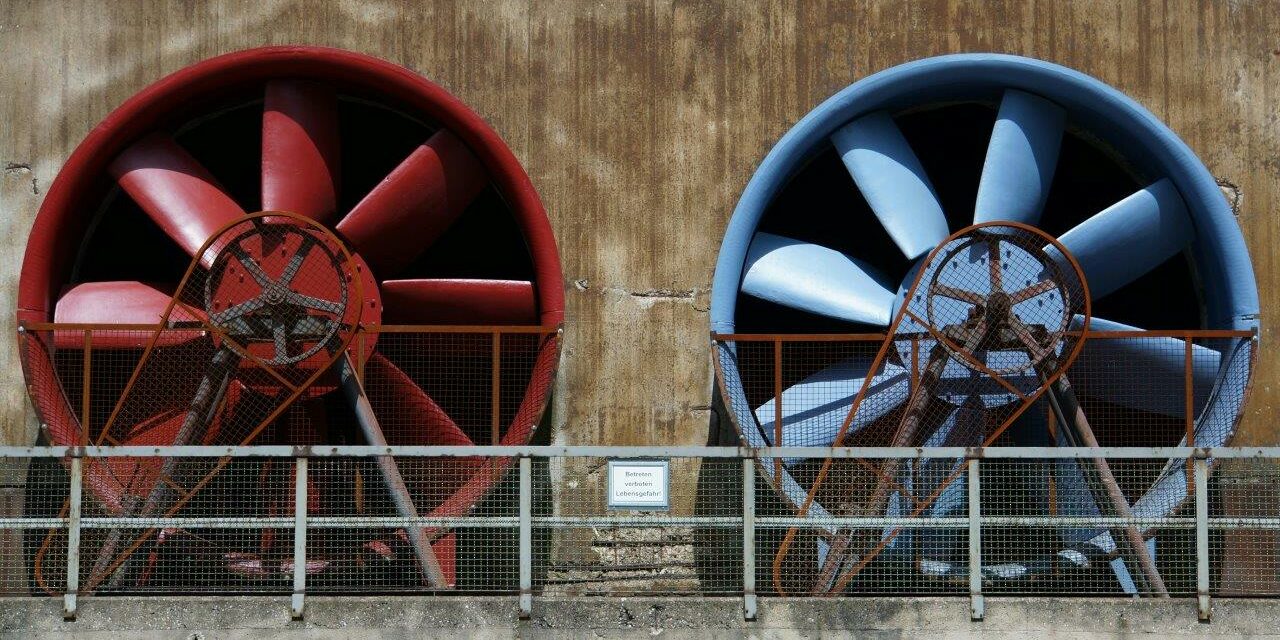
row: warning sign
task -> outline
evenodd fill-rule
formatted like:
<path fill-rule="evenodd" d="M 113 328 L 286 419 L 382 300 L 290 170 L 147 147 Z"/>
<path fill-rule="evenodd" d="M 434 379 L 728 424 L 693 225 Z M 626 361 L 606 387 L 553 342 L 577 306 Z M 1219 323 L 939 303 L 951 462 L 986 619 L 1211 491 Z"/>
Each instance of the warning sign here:
<path fill-rule="evenodd" d="M 669 460 L 609 460 L 608 465 L 608 508 L 616 510 L 669 510 Z"/>

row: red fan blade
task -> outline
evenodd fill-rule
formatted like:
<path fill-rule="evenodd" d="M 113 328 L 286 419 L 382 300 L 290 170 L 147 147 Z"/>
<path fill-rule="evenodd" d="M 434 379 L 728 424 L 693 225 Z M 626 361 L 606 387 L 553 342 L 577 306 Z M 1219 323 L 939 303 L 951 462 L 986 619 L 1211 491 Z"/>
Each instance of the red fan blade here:
<path fill-rule="evenodd" d="M 364 386 L 370 397 L 370 403 L 382 427 L 389 445 L 473 445 L 472 441 L 436 403 L 403 371 L 381 354 L 374 352 L 365 364 Z"/>
<path fill-rule="evenodd" d="M 158 325 L 171 298 L 171 287 L 134 281 L 83 282 L 65 290 L 57 302 L 54 314 L 54 323 Z M 152 334 L 151 330 L 96 330 L 92 337 L 93 349 L 124 349 L 145 347 Z M 76 330 L 55 331 L 54 346 L 60 349 L 74 349 L 83 348 L 85 332 Z M 202 336 L 198 330 L 183 331 L 165 330 L 157 340 L 156 346 L 172 346 L 188 342 Z"/>
<path fill-rule="evenodd" d="M 552 336 L 543 345 L 536 360 L 530 381 L 516 415 L 499 444 L 503 446 L 528 444 L 532 432 L 542 415 L 559 356 L 558 337 Z M 439 517 L 459 516 L 467 512 L 504 473 L 506 469 L 514 459 L 509 457 L 490 458 L 492 466 L 486 467 L 482 461 L 479 466 L 493 469 L 491 473 L 476 473 L 429 514 Z"/>
<path fill-rule="evenodd" d="M 161 480 L 161 471 L 164 466 L 164 458 L 136 458 L 112 457 L 97 460 L 85 467 L 85 481 L 97 498 L 113 513 L 122 513 L 126 502 L 139 503 L 147 498 Z M 154 414 L 132 424 L 125 434 L 116 433 L 115 444 L 127 446 L 173 446 L 189 410 L 181 398 L 188 396 L 187 389 L 174 389 L 167 381 L 181 378 L 182 365 L 176 365 L 171 373 L 144 377 L 133 391 L 140 398 L 165 398 L 169 393 L 169 406 L 157 409 Z M 223 417 L 234 411 L 244 393 L 242 385 L 233 381 L 228 387 L 223 409 L 207 427 L 201 440 L 190 444 L 208 444 L 217 438 L 222 426 Z"/>
<path fill-rule="evenodd" d="M 366 362 L 364 384 L 375 413 L 379 418 L 389 445 L 473 445 L 472 441 L 425 392 L 420 389 L 407 374 L 376 351 Z M 417 505 L 425 509 L 433 509 L 443 503 L 453 500 L 459 490 L 483 472 L 483 461 L 478 457 L 463 458 L 439 458 L 416 461 L 401 468 L 404 478 Z M 449 533 L 430 543 L 448 585 L 454 585 L 456 573 L 456 535 Z M 372 545 L 390 549 L 386 541 L 374 541 Z M 402 530 L 400 537 L 408 541 Z"/>
<path fill-rule="evenodd" d="M 387 324 L 457 324 L 480 325 L 536 325 L 539 320 L 536 297 L 531 282 L 502 280 L 441 279 L 388 280 L 382 283 L 383 322 Z"/>
<path fill-rule="evenodd" d="M 448 132 L 441 130 L 413 152 L 339 222 L 336 229 L 354 245 L 375 271 L 384 276 L 397 273 L 434 242 L 456 219 L 487 183 L 485 169 L 464 144 Z"/>
<path fill-rule="evenodd" d="M 194 256 L 208 238 L 217 230 L 243 216 L 244 212 L 224 190 L 204 167 L 167 135 L 157 133 L 146 137 L 125 150 L 110 165 L 109 170 L 121 186 L 161 228 L 189 254 Z M 211 257 L 201 257 L 207 264 Z"/>
<path fill-rule="evenodd" d="M 457 425 L 408 375 L 379 353 L 374 352 L 366 363 L 364 383 L 370 402 L 390 445 L 472 445 L 473 441 Z M 460 486 L 470 479 L 480 464 L 479 458 L 436 458 L 405 466 L 402 470 L 405 480 L 420 509 L 427 510 L 444 501 Z"/>
<path fill-rule="evenodd" d="M 336 209 L 339 175 L 339 135 L 336 96 L 330 87 L 300 81 L 276 80 L 266 86 L 262 138 L 262 204 L 264 210 L 293 212 L 323 221 L 333 215 Z"/>

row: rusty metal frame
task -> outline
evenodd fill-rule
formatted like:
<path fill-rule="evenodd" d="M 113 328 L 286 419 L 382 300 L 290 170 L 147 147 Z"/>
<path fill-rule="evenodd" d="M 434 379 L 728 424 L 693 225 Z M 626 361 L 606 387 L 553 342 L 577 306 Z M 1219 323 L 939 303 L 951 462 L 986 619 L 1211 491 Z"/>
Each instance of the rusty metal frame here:
<path fill-rule="evenodd" d="M 1082 287 L 1084 317 L 1083 332 L 1088 333 L 1091 314 L 1091 296 L 1080 265 L 1058 240 L 1029 225 L 1017 222 L 996 221 L 972 225 L 951 234 L 931 250 L 920 264 L 930 265 L 943 249 L 956 240 L 977 230 L 989 227 L 1005 227 L 1018 229 L 1036 236 L 1042 237 L 1062 255 L 1077 275 Z M 909 311 L 909 305 L 904 305 L 894 318 L 885 335 L 881 346 L 868 369 L 872 374 L 865 377 L 845 418 L 833 441 L 833 446 L 840 446 L 874 378 L 874 372 L 879 370 L 892 345 L 898 328 Z M 773 573 L 775 588 L 785 595 L 781 577 L 783 562 L 798 532 L 798 526 L 787 531 L 774 558 Z M 829 457 L 823 463 L 809 489 L 799 512 L 801 516 L 805 515 L 816 498 L 816 494 L 830 472 L 832 461 Z M 1060 365 L 1053 378 L 1044 382 L 1038 391 L 1042 393 L 1071 365 L 1083 347 L 1085 340 L 1080 338 Z M 920 268 L 904 296 L 904 300 L 912 300 L 928 269 Z M 1014 414 L 1014 419 L 1030 406 L 1039 394 L 1032 394 Z M 853 573 L 861 569 L 874 555 L 870 554 Z M 955 478 L 944 480 L 942 488 L 948 486 Z M 832 560 L 832 554 L 828 553 L 828 565 Z M 884 540 L 875 553 L 883 549 Z M 999 431 L 1003 431 L 1012 418 Z M 926 504 L 936 499 L 936 494 Z"/>

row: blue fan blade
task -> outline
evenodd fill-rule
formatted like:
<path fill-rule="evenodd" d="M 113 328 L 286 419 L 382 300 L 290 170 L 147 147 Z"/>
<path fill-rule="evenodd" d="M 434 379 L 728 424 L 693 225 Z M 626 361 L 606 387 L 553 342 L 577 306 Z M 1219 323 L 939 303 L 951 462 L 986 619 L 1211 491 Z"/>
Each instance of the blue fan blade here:
<path fill-rule="evenodd" d="M 1113 292 L 1148 272 L 1190 244 L 1195 234 L 1183 200 L 1169 179 L 1162 179 L 1093 216 L 1061 236 L 1060 241 L 1080 264 L 1094 300 Z"/>
<path fill-rule="evenodd" d="M 873 268 L 840 252 L 818 245 L 766 233 L 757 233 L 749 250 L 741 290 L 749 295 L 792 308 L 836 319 L 888 327 L 895 294 Z"/>
<path fill-rule="evenodd" d="M 1231 436 L 1244 403 L 1246 386 L 1237 382 L 1247 379 L 1251 360 L 1249 340 L 1244 338 L 1225 350 L 1230 356 L 1212 390 L 1206 406 L 1196 423 L 1194 433 L 1195 438 L 1194 445 L 1198 447 L 1216 447 L 1225 445 Z M 1133 505 L 1133 515 L 1140 517 L 1167 517 L 1188 499 L 1185 460 L 1176 458 L 1168 461 L 1159 479 Z M 1179 446 L 1187 446 L 1185 437 L 1180 441 Z"/>
<path fill-rule="evenodd" d="M 1060 107 L 1043 98 L 1016 90 L 1006 90 L 990 140 L 977 193 L 974 222 L 1013 221 L 1034 225 L 1038 223 L 1053 179 L 1063 132 L 1065 113 Z"/>
<path fill-rule="evenodd" d="M 1069 374 L 1072 385 L 1082 394 L 1134 409 L 1178 417 L 1185 417 L 1185 341 L 1173 338 L 1088 338 Z M 1221 354 L 1214 349 L 1192 344 L 1193 407 L 1202 407 L 1209 394 L 1221 365 Z M 1091 318 L 1089 331 L 1136 331 L 1135 327 L 1099 318 Z M 1077 316 L 1070 325 L 1077 331 L 1082 325 L 1082 318 Z"/>
<path fill-rule="evenodd" d="M 817 372 L 783 391 L 781 407 L 782 423 L 782 446 L 831 446 L 869 372 L 870 358 L 857 358 L 844 361 Z M 880 374 L 873 377 L 858 411 L 846 432 L 847 437 L 888 413 L 908 399 L 910 381 L 906 369 L 886 362 Z M 772 399 L 753 410 L 765 439 L 772 446 L 775 438 L 776 402 Z"/>
<path fill-rule="evenodd" d="M 917 157 L 890 116 L 884 112 L 876 112 L 850 122 L 830 136 L 845 165 L 866 200 L 892 239 L 909 259 L 913 259 L 932 249 L 948 235 L 948 225 L 937 195 Z"/>

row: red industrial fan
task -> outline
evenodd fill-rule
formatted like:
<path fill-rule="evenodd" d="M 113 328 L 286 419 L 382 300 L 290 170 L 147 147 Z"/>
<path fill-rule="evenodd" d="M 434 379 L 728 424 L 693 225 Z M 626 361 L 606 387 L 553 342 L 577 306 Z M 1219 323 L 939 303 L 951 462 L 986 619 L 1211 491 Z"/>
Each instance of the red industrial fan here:
<path fill-rule="evenodd" d="M 309 47 L 271 47 L 224 55 L 177 72 L 132 97 L 87 136 L 49 190 L 30 237 L 20 286 L 18 319 L 29 391 L 50 444 L 526 444 L 541 417 L 554 375 L 563 307 L 559 258 L 545 213 L 525 173 L 496 133 L 452 95 L 404 68 L 351 52 Z M 142 517 L 226 512 L 233 504 L 241 515 L 288 515 L 292 488 L 287 464 L 261 462 L 118 458 L 85 461 L 86 504 L 104 514 Z M 506 459 L 401 460 L 318 462 L 308 508 L 319 513 L 462 516 L 503 480 Z M 188 532 L 111 529 L 85 540 L 85 588 L 195 590 L 196 577 L 155 579 L 156 561 L 179 547 L 187 562 L 245 579 L 274 579 L 293 571 L 272 530 L 219 542 Z M 415 588 L 448 588 L 458 581 L 455 533 L 408 529 L 343 533 L 306 568 L 338 585 L 365 565 L 362 554 L 401 568 Z M 49 587 L 45 570 L 55 533 L 29 544 L 36 586 Z M 32 499 L 28 511 L 57 510 Z"/>

